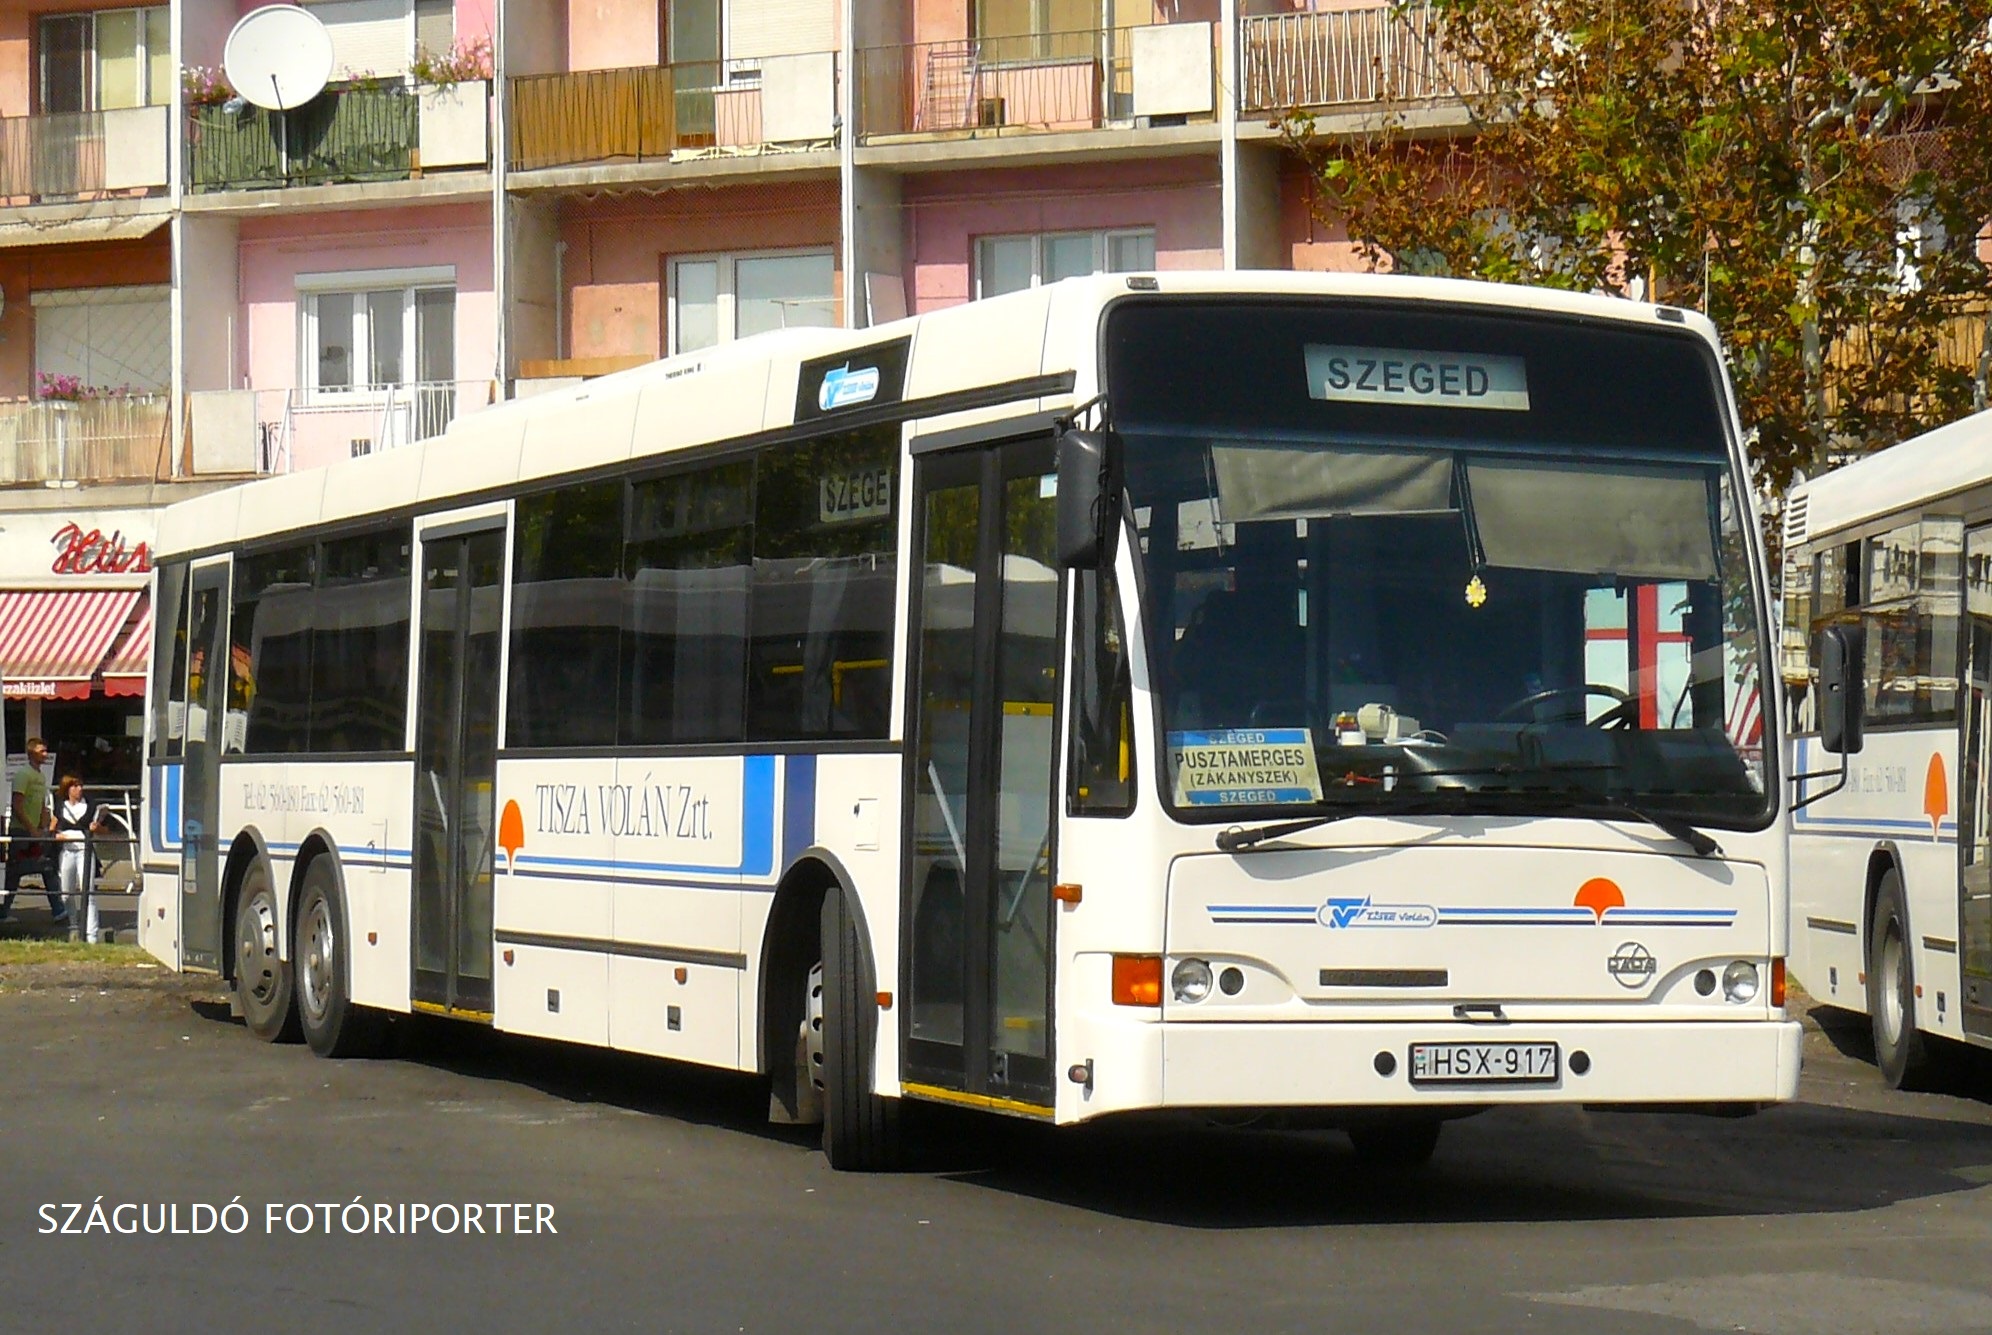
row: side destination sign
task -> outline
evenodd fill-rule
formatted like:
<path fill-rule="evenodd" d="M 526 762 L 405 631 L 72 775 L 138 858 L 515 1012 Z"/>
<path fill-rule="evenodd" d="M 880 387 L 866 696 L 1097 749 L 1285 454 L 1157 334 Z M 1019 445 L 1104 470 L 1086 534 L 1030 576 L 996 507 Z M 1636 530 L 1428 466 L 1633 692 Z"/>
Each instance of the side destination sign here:
<path fill-rule="evenodd" d="M 1305 348 L 1309 395 L 1316 400 L 1512 411 L 1530 410 L 1525 360 L 1512 356 L 1309 344 Z"/>
<path fill-rule="evenodd" d="M 1169 750 L 1177 805 L 1211 806 L 1317 802 L 1323 795 L 1310 728 L 1170 733 Z"/>

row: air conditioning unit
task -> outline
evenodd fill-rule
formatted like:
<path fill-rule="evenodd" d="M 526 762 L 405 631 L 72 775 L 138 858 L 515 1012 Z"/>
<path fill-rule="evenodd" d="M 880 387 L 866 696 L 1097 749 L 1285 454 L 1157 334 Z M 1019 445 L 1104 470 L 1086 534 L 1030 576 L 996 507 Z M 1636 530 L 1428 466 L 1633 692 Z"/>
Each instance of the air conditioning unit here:
<path fill-rule="evenodd" d="M 984 97 L 978 99 L 976 107 L 976 128 L 997 128 L 1006 124 L 1005 113 L 1005 99 L 1001 97 Z"/>

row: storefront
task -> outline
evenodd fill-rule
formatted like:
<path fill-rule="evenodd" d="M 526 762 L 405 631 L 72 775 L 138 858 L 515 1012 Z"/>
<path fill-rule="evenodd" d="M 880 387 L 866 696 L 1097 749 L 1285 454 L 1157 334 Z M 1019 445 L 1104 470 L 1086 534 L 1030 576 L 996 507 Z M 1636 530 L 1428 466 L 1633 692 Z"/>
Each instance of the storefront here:
<path fill-rule="evenodd" d="M 5 739 L 10 771 L 28 736 L 40 736 L 49 744 L 55 773 L 78 773 L 89 785 L 136 785 L 140 780 L 144 690 L 152 622 L 148 588 L 156 508 L 68 509 L 38 507 L 0 511 L 0 692 L 5 698 Z"/>

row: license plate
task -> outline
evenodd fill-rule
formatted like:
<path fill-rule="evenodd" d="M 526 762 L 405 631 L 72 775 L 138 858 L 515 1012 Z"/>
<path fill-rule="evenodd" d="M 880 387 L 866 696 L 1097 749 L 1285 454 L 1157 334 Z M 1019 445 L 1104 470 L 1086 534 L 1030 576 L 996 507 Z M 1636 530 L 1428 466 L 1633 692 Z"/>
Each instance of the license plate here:
<path fill-rule="evenodd" d="M 1449 1042 L 1411 1045 L 1409 1080 L 1414 1084 L 1469 1084 L 1554 1083 L 1560 1076 L 1560 1053 L 1556 1043 Z"/>

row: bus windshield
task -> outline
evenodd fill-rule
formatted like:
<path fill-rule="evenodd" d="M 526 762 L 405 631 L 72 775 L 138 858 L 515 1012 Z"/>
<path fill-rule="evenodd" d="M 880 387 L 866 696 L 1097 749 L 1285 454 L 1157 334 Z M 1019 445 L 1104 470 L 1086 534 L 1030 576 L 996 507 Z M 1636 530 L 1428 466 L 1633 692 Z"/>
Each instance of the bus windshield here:
<path fill-rule="evenodd" d="M 1760 688 L 1759 616 L 1713 356 L 1685 331 L 1624 329 L 1523 316 L 1352 304 L 1271 304 L 1123 305 L 1108 324 L 1109 389 L 1135 522 L 1151 669 L 1165 740 L 1161 790 L 1181 815 L 1227 820 L 1363 808 L 1530 814 L 1606 814 L 1623 804 L 1717 825 L 1756 826 L 1769 817 Z"/>

